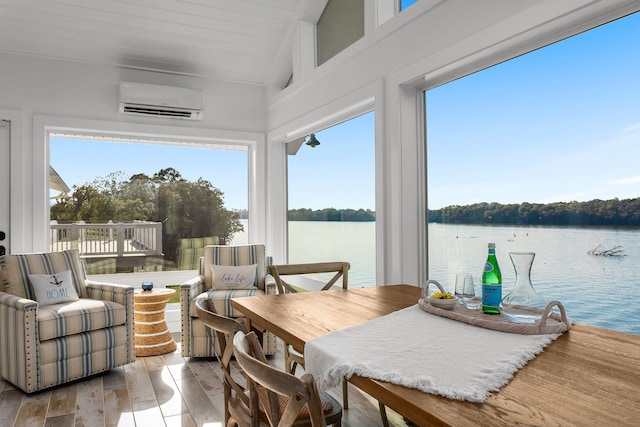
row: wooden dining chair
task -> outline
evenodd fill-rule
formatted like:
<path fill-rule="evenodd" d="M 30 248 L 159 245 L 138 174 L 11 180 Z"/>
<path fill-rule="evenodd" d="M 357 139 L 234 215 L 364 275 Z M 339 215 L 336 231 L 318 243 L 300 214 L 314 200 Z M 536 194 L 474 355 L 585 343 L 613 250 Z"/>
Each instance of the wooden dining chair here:
<path fill-rule="evenodd" d="M 283 276 L 294 276 L 313 275 L 313 282 L 318 283 L 317 287 L 310 290 L 327 290 L 333 287 L 340 278 L 343 290 L 348 288 L 348 272 L 351 265 L 347 262 L 324 262 L 320 263 L 289 264 L 283 265 L 272 265 L 267 268 L 268 272 L 273 276 L 280 294 L 289 293 L 295 293 L 308 290 L 284 281 Z M 285 342 L 284 347 L 285 369 L 287 373 L 295 374 L 295 370 L 298 365 L 304 368 L 304 357 L 289 344 Z M 348 409 L 347 381 L 343 382 L 343 408 Z M 317 276 L 326 273 L 332 273 L 327 281 L 321 278 L 327 278 L 326 274 L 323 276 Z"/>
<path fill-rule="evenodd" d="M 244 372 L 250 380 L 250 406 L 244 405 L 235 393 L 230 405 L 231 419 L 227 427 L 231 425 L 246 426 L 252 415 L 256 413 L 255 405 L 259 407 L 260 412 L 264 414 L 271 427 L 306 426 L 317 427 L 331 425 L 336 427 L 341 426 L 342 410 L 340 404 L 329 394 L 317 390 L 313 376 L 309 374 L 305 374 L 300 378 L 268 365 L 264 353 L 254 332 L 246 334 L 241 331 L 235 334 L 233 342 L 236 360 Z"/>
<path fill-rule="evenodd" d="M 207 328 L 207 334 L 215 334 L 216 338 L 210 340 L 217 358 L 220 363 L 224 377 L 223 385 L 225 426 L 231 418 L 230 407 L 230 401 L 233 394 L 243 405 L 249 407 L 249 394 L 247 390 L 247 380 L 238 364 L 232 360 L 233 354 L 233 343 L 227 339 L 231 340 L 236 332 L 247 332 L 243 318 L 231 318 L 217 314 L 214 304 L 210 299 L 200 298 L 195 301 L 195 309 L 199 318 Z M 256 413 L 249 420 L 250 425 L 258 426 L 258 417 Z"/>
<path fill-rule="evenodd" d="M 347 262 L 322 262 L 320 263 L 309 263 L 295 264 L 273 265 L 267 267 L 268 273 L 274 278 L 279 294 L 303 292 L 309 290 L 318 290 L 323 291 L 328 290 L 338 284 L 344 289 L 348 289 L 348 272 L 351 265 Z M 304 369 L 304 356 L 293 348 L 291 345 L 285 342 L 284 347 L 285 369 L 287 373 L 295 374 L 296 367 L 299 365 Z M 303 276 L 312 274 L 312 280 L 309 281 L 312 289 L 308 289 L 297 286 L 284 280 L 282 276 Z M 343 382 L 343 408 L 348 410 L 348 383 L 346 379 Z M 385 427 L 389 427 L 385 406 L 379 402 L 379 409 L 383 425 Z M 337 282 L 341 279 L 340 283 Z"/>
<path fill-rule="evenodd" d="M 274 277 L 280 294 L 287 293 L 295 293 L 305 289 L 291 284 L 285 281 L 282 276 L 303 275 L 313 275 L 313 281 L 323 285 L 322 287 L 314 288 L 310 290 L 327 290 L 334 286 L 339 279 L 342 278 L 341 284 L 343 289 L 347 289 L 348 285 L 348 272 L 351 265 L 347 262 L 322 262 L 318 263 L 289 264 L 279 265 L 272 265 L 267 267 L 268 272 Z M 318 275 L 324 273 L 334 273 L 328 280 L 324 280 Z"/>
<path fill-rule="evenodd" d="M 317 287 L 309 290 L 327 290 L 334 286 L 339 279 L 342 278 L 341 284 L 343 289 L 347 289 L 348 285 L 348 271 L 351 265 L 347 262 L 325 262 L 321 263 L 290 264 L 284 265 L 272 265 L 267 267 L 268 273 L 272 275 L 276 283 L 279 294 L 291 293 L 295 293 L 308 290 L 284 281 L 283 276 L 295 276 L 314 275 L 312 279 L 313 283 L 318 283 Z M 294 374 L 298 364 L 304 368 L 304 359 L 303 355 L 296 351 L 292 346 L 285 342 L 284 347 L 285 367 L 285 371 Z M 324 273 L 333 273 L 329 280 L 323 280 L 321 276 L 317 276 Z M 345 409 L 347 406 L 347 400 L 345 400 Z"/>

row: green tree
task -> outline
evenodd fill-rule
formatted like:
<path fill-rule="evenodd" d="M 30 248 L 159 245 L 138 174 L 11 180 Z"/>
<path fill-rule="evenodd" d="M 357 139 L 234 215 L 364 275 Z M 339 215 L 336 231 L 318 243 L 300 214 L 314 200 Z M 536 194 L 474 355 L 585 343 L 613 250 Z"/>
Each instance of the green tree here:
<path fill-rule="evenodd" d="M 619 200 L 618 198 L 604 201 L 597 199 L 585 202 L 572 201 L 568 202 L 556 202 L 548 204 L 534 204 L 528 203 L 503 205 L 496 203 L 479 203 L 467 206 L 452 205 L 436 210 L 428 210 L 428 221 L 456 224 L 465 224 L 562 225 L 587 226 L 640 226 L 640 198 Z"/>
<path fill-rule="evenodd" d="M 140 201 L 147 212 L 146 218 L 151 218 L 155 216 L 156 206 L 156 201 L 157 185 L 153 182 L 151 178 L 144 174 L 135 174 L 129 178 L 129 180 L 120 184 L 117 192 L 116 197 L 121 200 L 136 200 Z"/>
<path fill-rule="evenodd" d="M 88 223 L 102 223 L 114 218 L 115 209 L 111 198 L 90 185 L 86 184 L 79 187 L 74 185 L 74 190 L 71 196 L 58 201 L 50 210 L 50 215 L 52 220 L 56 220 L 60 223 L 67 223 L 76 222 L 82 220 Z"/>
<path fill-rule="evenodd" d="M 159 171 L 151 177 L 144 174 L 135 174 L 125 181 L 122 172 L 114 172 L 103 178 L 98 178 L 91 184 L 75 187 L 71 196 L 58 201 L 51 208 L 51 218 L 61 223 L 70 223 L 83 220 L 88 223 L 127 222 L 137 220 L 163 222 L 163 249 L 166 259 L 175 260 L 178 240 L 182 238 L 217 236 L 223 241 L 231 240 L 236 233 L 243 231 L 243 227 L 239 220 L 239 213 L 226 210 L 224 206 L 224 193 L 207 181 L 201 178 L 194 182 L 186 181 L 175 168 L 166 168 Z"/>
<path fill-rule="evenodd" d="M 189 182 L 182 178 L 179 173 L 171 168 L 162 170 L 153 176 L 153 181 L 158 184 L 157 195 L 157 209 L 154 221 L 163 222 L 163 247 L 166 254 L 176 254 L 179 238 L 217 236 L 223 241 L 228 241 L 238 232 L 243 231 L 243 227 L 239 220 L 239 214 L 228 210 L 224 208 L 223 192 L 216 188 L 208 181 L 201 178 L 194 182 Z"/>
<path fill-rule="evenodd" d="M 354 222 L 375 221 L 375 212 L 368 209 L 360 209 L 356 210 L 352 209 L 342 209 L 328 208 L 317 210 L 313 210 L 305 208 L 288 210 L 288 221 L 337 221 Z"/>

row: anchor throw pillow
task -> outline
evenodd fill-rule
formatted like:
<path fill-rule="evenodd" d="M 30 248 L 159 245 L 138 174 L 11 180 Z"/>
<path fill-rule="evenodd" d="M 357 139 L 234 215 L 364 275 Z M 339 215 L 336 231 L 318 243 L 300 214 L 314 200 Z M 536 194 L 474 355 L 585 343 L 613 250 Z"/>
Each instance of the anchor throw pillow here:
<path fill-rule="evenodd" d="M 78 295 L 73 285 L 72 275 L 70 270 L 51 274 L 40 274 L 28 275 L 35 294 L 36 300 L 40 306 L 43 306 L 79 300 Z"/>
<path fill-rule="evenodd" d="M 220 290 L 251 289 L 255 284 L 257 264 L 254 264 L 242 266 L 229 266 L 212 264 L 212 288 Z"/>

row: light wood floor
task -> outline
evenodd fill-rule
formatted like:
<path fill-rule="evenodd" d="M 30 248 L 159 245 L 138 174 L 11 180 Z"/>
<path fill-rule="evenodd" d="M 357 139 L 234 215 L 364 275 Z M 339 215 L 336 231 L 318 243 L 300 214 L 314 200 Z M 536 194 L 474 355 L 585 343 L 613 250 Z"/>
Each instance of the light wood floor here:
<path fill-rule="evenodd" d="M 147 427 L 200 426 L 223 427 L 223 412 L 222 375 L 218 362 L 214 359 L 186 358 L 180 357 L 179 334 L 174 334 L 179 347 L 174 353 L 150 357 L 138 357 L 134 363 L 82 381 L 29 395 L 0 378 L 0 427 L 46 426 L 53 427 L 143 426 Z M 343 412 L 343 426 L 350 427 L 381 426 L 377 402 L 349 384 L 349 409 Z M 406 426 L 401 417 L 391 410 L 387 410 L 391 426 Z M 269 359 L 274 366 L 283 367 L 282 344 L 278 344 L 279 353 Z M 340 387 L 329 391 L 341 403 L 342 393 Z"/>

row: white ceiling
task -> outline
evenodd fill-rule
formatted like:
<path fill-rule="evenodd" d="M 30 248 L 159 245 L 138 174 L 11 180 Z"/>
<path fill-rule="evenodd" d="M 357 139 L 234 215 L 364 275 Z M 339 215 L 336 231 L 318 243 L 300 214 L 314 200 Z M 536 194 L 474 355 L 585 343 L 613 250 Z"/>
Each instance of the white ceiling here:
<path fill-rule="evenodd" d="M 281 56 L 290 54 L 285 48 L 296 23 L 310 0 L 0 0 L 0 52 L 81 62 L 212 78 L 218 80 L 263 85 L 270 82 L 276 69 L 276 65 Z"/>

